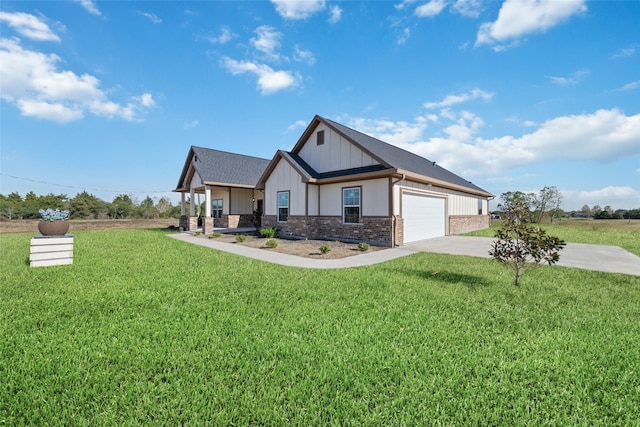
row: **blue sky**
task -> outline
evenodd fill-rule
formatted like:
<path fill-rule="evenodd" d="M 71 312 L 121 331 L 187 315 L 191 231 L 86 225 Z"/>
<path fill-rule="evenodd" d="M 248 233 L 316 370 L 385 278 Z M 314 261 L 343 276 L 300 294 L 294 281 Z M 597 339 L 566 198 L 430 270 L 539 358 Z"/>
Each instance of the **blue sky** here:
<path fill-rule="evenodd" d="M 629 208 L 640 208 L 640 1 L 523 0 L 513 1 L 448 0 L 377 2 L 339 1 L 261 1 L 257 2 L 153 1 L 138 2 L 81 0 L 77 1 L 3 1 L 0 5 L 0 80 L 1 160 L 0 193 L 66 194 L 71 197 L 85 190 L 110 203 L 118 194 L 129 194 L 137 200 L 169 196 L 175 204 L 179 199 L 174 190 L 191 144 L 271 159 L 278 149 L 291 149 L 313 116 L 319 114 L 433 160 L 496 195 L 506 191 L 535 191 L 554 185 L 564 194 L 564 210 L 580 209 L 584 204 Z"/>

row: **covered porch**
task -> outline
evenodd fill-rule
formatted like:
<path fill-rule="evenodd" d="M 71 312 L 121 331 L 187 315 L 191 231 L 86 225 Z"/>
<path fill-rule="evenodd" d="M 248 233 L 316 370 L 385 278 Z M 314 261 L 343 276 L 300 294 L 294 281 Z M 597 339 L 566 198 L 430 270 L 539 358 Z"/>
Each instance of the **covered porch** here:
<path fill-rule="evenodd" d="M 216 231 L 223 232 L 236 232 L 240 229 L 255 229 L 259 224 L 263 209 L 263 198 L 261 192 L 250 188 L 224 187 L 206 184 L 203 186 L 189 189 L 189 192 L 181 192 L 181 208 L 180 227 L 187 231 L 200 231 L 204 234 L 211 234 Z"/>
<path fill-rule="evenodd" d="M 211 234 L 218 230 L 226 230 L 252 228 L 258 227 L 263 210 L 263 192 L 255 188 L 257 182 L 270 160 L 193 146 L 189 150 L 177 187 L 172 191 L 181 193 L 181 210 L 180 227 L 188 231 L 200 231 L 204 234 Z"/>

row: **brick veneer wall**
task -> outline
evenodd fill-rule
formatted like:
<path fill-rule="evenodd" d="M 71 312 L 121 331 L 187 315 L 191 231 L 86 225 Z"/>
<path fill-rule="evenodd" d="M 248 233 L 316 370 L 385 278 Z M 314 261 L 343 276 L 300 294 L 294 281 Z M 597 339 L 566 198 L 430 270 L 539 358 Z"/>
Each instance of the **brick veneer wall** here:
<path fill-rule="evenodd" d="M 253 227 L 253 214 L 232 214 L 226 215 L 228 218 L 228 228 L 236 228 Z"/>
<path fill-rule="evenodd" d="M 451 215 L 449 218 L 449 234 L 452 235 L 459 234 L 490 227 L 490 215 Z"/>
<path fill-rule="evenodd" d="M 262 227 L 275 227 L 280 230 L 279 235 L 283 237 L 292 237 L 312 239 L 319 239 L 364 242 L 385 246 L 391 246 L 393 242 L 392 238 L 393 228 L 393 217 L 362 217 L 359 224 L 344 224 L 341 217 L 325 216 L 317 217 L 289 216 L 287 222 L 278 222 L 275 215 L 263 215 L 262 220 Z"/>
<path fill-rule="evenodd" d="M 188 230 L 189 224 L 189 217 L 185 215 L 181 215 L 179 219 L 179 227 L 180 227 L 184 230 Z"/>

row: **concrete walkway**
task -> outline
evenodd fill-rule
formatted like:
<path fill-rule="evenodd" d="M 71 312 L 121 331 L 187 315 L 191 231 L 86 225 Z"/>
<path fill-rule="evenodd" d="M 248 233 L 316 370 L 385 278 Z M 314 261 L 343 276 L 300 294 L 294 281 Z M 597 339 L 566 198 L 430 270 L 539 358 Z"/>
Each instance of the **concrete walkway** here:
<path fill-rule="evenodd" d="M 285 266 L 320 269 L 357 267 L 375 264 L 420 252 L 429 252 L 489 258 L 489 252 L 493 238 L 462 236 L 444 236 L 410 244 L 397 248 L 391 248 L 344 258 L 326 260 L 305 258 L 231 243 L 227 243 L 195 236 L 187 233 L 169 234 L 170 237 L 186 242 L 210 248 Z M 593 245 L 569 243 L 560 253 L 560 260 L 556 265 L 607 272 L 621 273 L 640 276 L 640 258 L 616 246 Z"/>

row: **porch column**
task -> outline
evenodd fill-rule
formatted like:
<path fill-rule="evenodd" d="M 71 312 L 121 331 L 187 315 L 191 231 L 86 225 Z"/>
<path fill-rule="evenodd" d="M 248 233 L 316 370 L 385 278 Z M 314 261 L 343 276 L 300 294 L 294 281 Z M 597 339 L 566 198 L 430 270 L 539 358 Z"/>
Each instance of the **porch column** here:
<path fill-rule="evenodd" d="M 179 221 L 179 227 L 183 230 L 188 230 L 189 226 L 189 223 L 188 218 L 186 215 L 186 209 L 185 205 L 186 201 L 185 192 L 181 192 L 181 213 Z"/>
<path fill-rule="evenodd" d="M 190 201 L 189 216 L 188 223 L 189 225 L 187 229 L 190 231 L 194 231 L 197 230 L 197 218 L 195 215 L 195 207 L 196 203 L 195 198 L 195 189 L 191 186 L 190 193 Z"/>
<path fill-rule="evenodd" d="M 205 215 L 203 219 L 203 234 L 207 235 L 208 234 L 212 234 L 214 229 L 214 220 L 211 214 L 211 208 L 212 204 L 211 195 L 211 188 L 209 185 L 205 185 Z"/>
<path fill-rule="evenodd" d="M 190 203 L 189 216 L 191 217 L 195 216 L 195 203 L 196 205 L 195 196 L 195 189 L 193 188 L 191 188 L 190 193 Z"/>
<path fill-rule="evenodd" d="M 205 185 L 205 217 L 210 217 L 211 215 L 211 188 L 209 185 Z"/>

